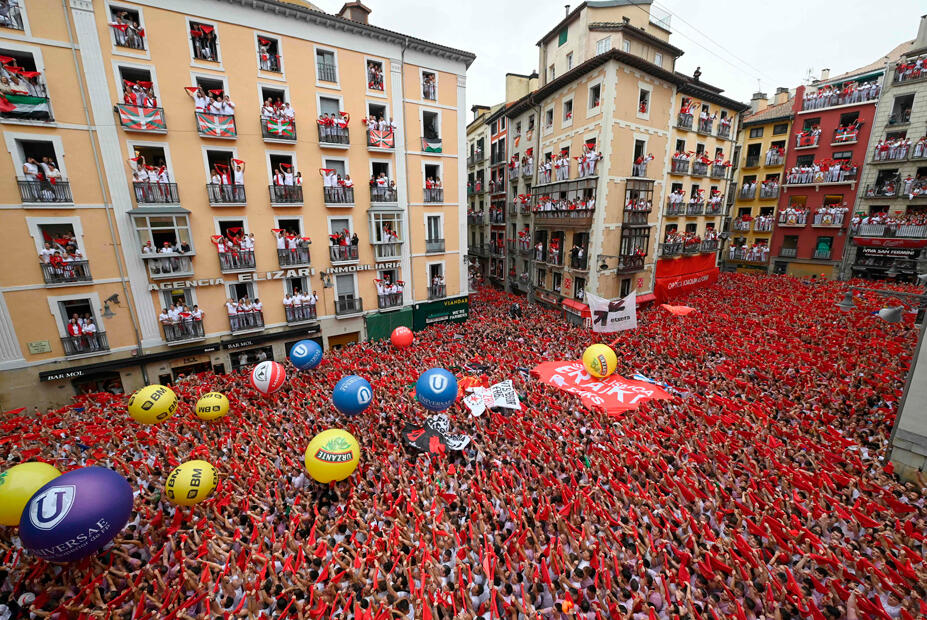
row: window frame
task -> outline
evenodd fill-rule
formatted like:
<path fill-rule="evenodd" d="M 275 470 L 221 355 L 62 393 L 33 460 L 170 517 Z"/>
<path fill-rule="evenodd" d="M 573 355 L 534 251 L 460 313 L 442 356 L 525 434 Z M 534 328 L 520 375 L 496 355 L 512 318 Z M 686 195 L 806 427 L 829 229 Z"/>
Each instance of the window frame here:
<path fill-rule="evenodd" d="M 388 99 L 389 65 L 389 60 L 365 55 L 363 58 L 363 66 L 362 71 L 365 87 L 366 96 L 371 96 L 381 98 Z M 369 83 L 366 78 L 367 76 L 367 66 L 368 62 L 373 62 L 380 63 L 383 69 L 383 91 L 374 90 L 368 87 Z"/>
<path fill-rule="evenodd" d="M 424 231 L 424 237 L 426 241 L 438 239 L 447 239 L 444 236 L 445 232 L 444 223 L 444 213 L 442 212 L 437 213 L 425 212 L 423 213 Z M 428 234 L 428 224 L 429 218 L 438 218 L 438 231 L 441 236 L 433 239 L 429 239 Z"/>
<path fill-rule="evenodd" d="M 439 72 L 434 69 L 430 69 L 423 67 L 419 67 L 419 83 L 421 98 L 422 102 L 426 101 L 433 102 L 433 104 L 437 104 L 439 100 Z M 435 99 L 425 99 L 423 89 L 425 73 L 429 73 L 434 75 L 435 85 Z"/>
<path fill-rule="evenodd" d="M 652 86 L 638 82 L 638 101 L 636 113 L 637 118 L 644 120 L 650 120 L 650 115 L 653 99 L 653 90 Z M 641 97 L 643 93 L 647 93 L 647 105 L 646 112 L 640 112 L 640 107 Z"/>
<path fill-rule="evenodd" d="M 219 22 L 214 22 L 203 18 L 184 15 L 186 26 L 186 39 L 188 44 L 190 63 L 191 67 L 213 70 L 224 71 L 223 58 L 221 50 L 221 39 L 219 36 Z M 201 60 L 195 56 L 193 42 L 193 38 L 190 32 L 192 29 L 191 23 L 196 23 L 213 27 L 216 34 L 216 55 L 217 59 L 215 64 L 200 64 L 210 62 Z"/>
<path fill-rule="evenodd" d="M 596 42 L 596 55 L 600 55 L 607 52 L 611 47 L 611 35 L 598 39 Z M 600 50 L 600 44 L 604 42 L 604 49 Z"/>
<path fill-rule="evenodd" d="M 596 80 L 588 84 L 587 89 L 587 102 L 586 117 L 597 115 L 601 113 L 603 105 L 602 98 L 603 100 L 603 88 L 604 82 L 603 78 L 597 78 Z M 592 88 L 599 87 L 599 102 L 597 106 L 593 106 L 591 105 L 593 101 Z"/>
<path fill-rule="evenodd" d="M 574 99 L 572 95 L 571 96 L 562 100 L 560 104 L 562 113 L 561 118 L 561 128 L 571 127 L 573 124 L 573 120 L 575 113 Z M 567 117 L 567 106 L 569 103 L 569 117 Z"/>
<path fill-rule="evenodd" d="M 15 166 L 15 176 L 17 180 L 21 179 L 23 165 L 25 161 L 19 143 L 20 141 L 43 142 L 51 143 L 55 154 L 56 164 L 63 180 L 71 181 L 68 175 L 62 136 L 58 134 L 34 133 L 25 133 L 4 131 L 3 136 L 8 151 L 11 155 Z M 56 202 L 54 206 L 61 207 L 60 203 Z"/>
<path fill-rule="evenodd" d="M 45 240 L 40 227 L 47 225 L 70 225 L 72 229 L 75 239 L 78 240 L 78 248 L 82 255 L 84 260 L 90 261 L 89 254 L 90 248 L 83 241 L 84 235 L 83 229 L 79 215 L 73 216 L 37 217 L 25 217 L 28 233 L 34 240 L 37 255 L 36 259 L 38 260 L 38 254 L 44 247 Z"/>
<path fill-rule="evenodd" d="M 109 31 L 110 45 L 110 54 L 139 59 L 151 59 L 150 53 L 149 32 L 145 23 L 143 7 L 139 5 L 131 5 L 121 2 L 114 2 L 110 0 L 106 0 L 104 6 L 106 11 L 107 27 Z M 137 12 L 139 16 L 139 26 L 145 33 L 145 48 L 142 50 L 135 50 L 131 48 L 116 45 L 116 38 L 112 28 L 108 25 L 112 19 L 113 8 Z M 25 9 L 21 6 L 21 12 L 25 15 Z M 26 19 L 24 15 L 23 21 L 25 29 L 26 23 Z M 20 5 L 25 4 L 25 0 L 21 0 Z"/>
<path fill-rule="evenodd" d="M 76 301 L 84 300 L 88 301 L 93 315 L 94 323 L 97 327 L 98 332 L 106 332 L 104 321 L 102 316 L 97 310 L 105 305 L 101 302 L 98 291 L 90 291 L 89 292 L 50 296 L 46 296 L 46 300 L 48 304 L 50 312 L 53 316 L 59 333 L 59 339 L 68 336 L 66 324 L 61 315 L 59 302 Z M 89 351 L 85 353 L 76 355 L 66 355 L 67 358 L 88 356 L 92 354 L 98 355 L 112 353 L 111 349 L 93 352 Z"/>
<path fill-rule="evenodd" d="M 148 224 L 146 229 L 150 232 L 152 230 L 149 218 L 154 217 L 169 217 L 176 218 L 181 217 L 186 219 L 186 227 L 191 251 L 183 256 L 196 256 L 196 251 L 195 240 L 189 218 L 191 213 L 167 215 L 154 213 L 148 214 L 138 213 L 132 215 L 132 224 L 136 242 L 138 247 L 137 252 L 138 257 L 143 259 L 147 256 L 141 252 L 144 245 L 139 234 L 140 230 L 138 223 L 143 217 Z M 177 234 L 178 226 L 175 219 L 174 225 L 175 236 L 179 242 L 181 236 Z M 157 209 L 152 209 L 152 211 L 157 211 Z M 157 256 L 157 250 L 154 255 Z M 153 255 L 146 255 L 150 257 Z"/>
<path fill-rule="evenodd" d="M 313 44 L 313 58 L 314 64 L 315 84 L 317 88 L 325 88 L 337 90 L 341 90 L 338 51 L 337 49 L 315 44 Z M 318 55 L 319 51 L 332 53 L 334 62 L 336 82 L 332 82 L 322 81 L 319 76 Z M 366 72 L 366 65 L 363 70 Z"/>
<path fill-rule="evenodd" d="M 284 55 L 282 48 L 282 40 L 280 36 L 260 31 L 253 31 L 254 39 L 256 64 L 258 75 L 260 79 L 269 79 L 279 81 L 286 81 L 286 77 Z M 260 63 L 259 59 L 260 49 L 259 37 L 273 39 L 276 43 L 279 56 L 279 71 L 277 72 L 262 70 L 260 67 Z"/>

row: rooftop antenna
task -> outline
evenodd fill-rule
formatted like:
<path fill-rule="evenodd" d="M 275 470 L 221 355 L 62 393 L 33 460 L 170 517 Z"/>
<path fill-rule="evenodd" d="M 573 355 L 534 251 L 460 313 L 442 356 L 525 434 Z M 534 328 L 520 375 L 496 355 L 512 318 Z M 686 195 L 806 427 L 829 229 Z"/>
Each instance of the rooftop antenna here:
<path fill-rule="evenodd" d="M 807 72 L 804 82 L 808 84 L 812 83 L 815 79 L 813 75 L 813 67 L 808 67 Z"/>

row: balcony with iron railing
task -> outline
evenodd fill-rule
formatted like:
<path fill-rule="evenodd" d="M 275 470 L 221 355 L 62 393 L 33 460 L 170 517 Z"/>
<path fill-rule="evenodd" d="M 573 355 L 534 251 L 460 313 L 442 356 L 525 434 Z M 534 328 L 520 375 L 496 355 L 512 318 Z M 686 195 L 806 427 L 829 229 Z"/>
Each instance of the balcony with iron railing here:
<path fill-rule="evenodd" d="M 431 239 L 426 239 L 425 244 L 425 249 L 426 253 L 443 253 L 445 250 L 445 239 L 441 238 L 433 238 Z"/>
<path fill-rule="evenodd" d="M 921 56 L 922 57 L 906 59 L 906 62 L 898 62 L 892 73 L 892 84 L 917 82 L 927 79 L 927 65 L 925 65 L 925 58 Z M 917 60 L 922 61 L 918 64 Z"/>
<path fill-rule="evenodd" d="M 700 202 L 691 202 L 687 203 L 686 208 L 686 216 L 699 216 L 703 215 L 705 203 L 702 201 Z"/>
<path fill-rule="evenodd" d="M 716 238 L 711 240 L 704 240 L 701 242 L 699 251 L 702 253 L 709 253 L 716 252 L 719 247 L 719 242 Z"/>
<path fill-rule="evenodd" d="M 807 149 L 816 148 L 819 143 L 820 133 L 811 133 L 809 134 L 800 134 L 796 135 L 796 143 L 795 145 L 796 149 Z"/>
<path fill-rule="evenodd" d="M 24 25 L 20 4 L 20 0 L 7 0 L 4 4 L 6 8 L 6 12 L 0 13 L 0 27 L 23 31 Z"/>
<path fill-rule="evenodd" d="M 821 228 L 840 228 L 843 226 L 845 218 L 845 213 L 814 212 L 812 219 L 812 227 Z"/>
<path fill-rule="evenodd" d="M 797 258 L 798 248 L 791 248 L 781 247 L 779 253 L 779 257 L 784 258 Z"/>
<path fill-rule="evenodd" d="M 816 249 L 813 255 L 813 258 L 819 260 L 830 260 L 832 252 L 830 248 L 825 249 Z"/>
<path fill-rule="evenodd" d="M 236 272 L 255 269 L 255 258 L 253 250 L 239 250 L 231 252 L 219 252 L 218 255 L 220 263 L 220 268 L 223 273 Z"/>
<path fill-rule="evenodd" d="M 761 156 L 759 155 L 748 155 L 745 160 L 745 168 L 753 168 L 758 167 L 760 162 Z"/>
<path fill-rule="evenodd" d="M 371 203 L 396 203 L 398 200 L 396 188 L 376 186 L 370 186 L 370 199 Z"/>
<path fill-rule="evenodd" d="M 491 209 L 489 213 L 490 224 L 503 224 L 506 222 L 504 210 L 500 209 L 496 210 Z"/>
<path fill-rule="evenodd" d="M 757 187 L 754 183 L 749 185 L 743 185 L 739 192 L 739 198 L 742 200 L 752 200 L 756 198 L 757 191 Z"/>
<path fill-rule="evenodd" d="M 317 79 L 322 82 L 334 83 L 338 83 L 337 68 L 335 64 L 326 62 L 317 62 Z"/>
<path fill-rule="evenodd" d="M 671 159 L 671 174 L 684 175 L 689 173 L 689 167 L 690 161 L 685 159 Z"/>
<path fill-rule="evenodd" d="M 301 304 L 299 305 L 295 304 L 289 305 L 284 304 L 285 316 L 286 321 L 289 325 L 313 321 L 317 321 L 317 309 L 316 304 Z"/>
<path fill-rule="evenodd" d="M 558 210 L 540 210 L 535 212 L 535 220 L 538 225 L 544 226 L 555 225 L 575 227 L 586 227 L 591 226 L 593 218 L 594 209 L 576 209 L 574 210 L 564 209 Z"/>
<path fill-rule="evenodd" d="M 163 253 L 159 254 L 142 254 L 142 258 L 148 268 L 149 276 L 153 279 L 175 278 L 181 276 L 186 276 L 193 275 L 192 255 L 175 253 Z"/>
<path fill-rule="evenodd" d="M 336 186 L 332 187 L 323 187 L 323 195 L 325 206 L 354 206 L 354 187 L 347 187 Z"/>
<path fill-rule="evenodd" d="M 206 112 L 195 112 L 195 121 L 198 134 L 202 137 L 208 138 L 231 139 L 237 139 L 237 127 L 234 115 L 218 114 Z"/>
<path fill-rule="evenodd" d="M 387 242 L 373 242 L 372 244 L 374 248 L 375 258 L 378 261 L 392 261 L 402 256 L 402 241 L 389 241 Z"/>
<path fill-rule="evenodd" d="M 671 243 L 664 243 L 659 245 L 659 254 L 663 257 L 674 257 L 680 255 L 683 249 L 683 244 L 680 242 L 675 242 Z"/>
<path fill-rule="evenodd" d="M 525 178 L 531 179 L 533 175 L 533 161 L 527 165 L 523 167 L 521 175 Z"/>
<path fill-rule="evenodd" d="M 428 287 L 428 299 L 432 300 L 435 299 L 440 299 L 446 296 L 446 284 L 434 284 Z"/>
<path fill-rule="evenodd" d="M 784 164 L 784 154 L 780 154 L 778 151 L 767 153 L 765 161 L 765 166 L 780 166 Z"/>
<path fill-rule="evenodd" d="M 467 189 L 467 196 L 470 197 L 484 193 L 484 189 L 483 184 L 480 180 L 472 184 L 468 184 Z"/>
<path fill-rule="evenodd" d="M 910 145 L 895 145 L 891 146 L 885 145 L 877 145 L 873 153 L 873 157 L 872 161 L 876 163 L 889 162 L 898 162 L 907 160 L 910 149 Z"/>
<path fill-rule="evenodd" d="M 500 243 L 489 243 L 489 254 L 492 256 L 501 258 L 505 256 L 505 246 Z"/>
<path fill-rule="evenodd" d="M 333 245 L 329 246 L 331 263 L 339 263 L 354 262 L 358 261 L 358 245 Z"/>
<path fill-rule="evenodd" d="M 92 278 L 88 260 L 73 260 L 51 263 L 39 263 L 43 273 L 44 283 L 51 285 L 64 285 L 69 284 L 91 282 Z"/>
<path fill-rule="evenodd" d="M 859 127 L 849 128 L 838 128 L 834 130 L 831 146 L 836 146 L 844 144 L 855 144 L 858 140 L 860 129 Z"/>
<path fill-rule="evenodd" d="M 289 143 L 296 142 L 297 138 L 296 124 L 294 119 L 283 119 L 262 117 L 260 120 L 261 131 L 263 139 L 270 142 L 285 142 Z"/>
<path fill-rule="evenodd" d="M 685 255 L 692 255 L 700 253 L 701 249 L 701 241 L 688 241 L 683 244 L 683 248 L 682 253 Z"/>
<path fill-rule="evenodd" d="M 717 136 L 723 139 L 730 139 L 731 133 L 731 123 L 719 123 L 719 126 Z"/>
<path fill-rule="evenodd" d="M 303 187 L 300 185 L 268 185 L 271 206 L 297 206 L 303 204 Z"/>
<path fill-rule="evenodd" d="M 265 326 L 264 322 L 263 311 L 245 311 L 232 315 L 228 315 L 230 332 L 234 334 L 239 333 L 259 331 L 263 330 Z"/>
<path fill-rule="evenodd" d="M 783 212 L 778 215 L 778 225 L 782 227 L 804 227 L 807 223 L 807 212 L 793 213 Z"/>
<path fill-rule="evenodd" d="M 143 182 L 133 182 L 133 187 L 137 204 L 139 205 L 150 204 L 175 204 L 179 203 L 178 185 L 175 183 Z"/>
<path fill-rule="evenodd" d="M 618 257 L 617 274 L 626 274 L 638 272 L 644 269 L 645 256 L 643 255 L 633 254 L 635 255 L 621 255 Z"/>
<path fill-rule="evenodd" d="M 245 186 L 242 184 L 211 184 L 206 184 L 206 186 L 209 202 L 211 206 L 238 206 L 247 204 Z"/>
<path fill-rule="evenodd" d="M 328 125 L 318 124 L 318 138 L 320 145 L 328 147 L 345 148 L 349 147 L 350 141 L 349 129 L 346 127 L 340 127 L 336 125 Z"/>
<path fill-rule="evenodd" d="M 686 129 L 691 130 L 693 126 L 693 115 L 689 114 L 679 113 L 677 117 L 677 122 L 676 126 L 680 129 Z"/>
<path fill-rule="evenodd" d="M 546 264 L 556 267 L 562 267 L 563 265 L 564 259 L 562 250 L 559 248 L 549 248 L 546 254 L 545 260 Z"/>
<path fill-rule="evenodd" d="M 444 199 L 443 188 L 424 188 L 424 203 L 443 203 Z"/>
<path fill-rule="evenodd" d="M 729 254 L 729 259 L 754 264 L 767 264 L 769 259 L 768 251 L 764 252 L 759 248 L 753 248 L 739 247 L 737 248 L 733 248 Z"/>
<path fill-rule="evenodd" d="M 682 202 L 670 202 L 668 199 L 664 215 L 668 217 L 672 217 L 683 216 L 686 214 L 686 204 Z"/>
<path fill-rule="evenodd" d="M 55 179 L 54 184 L 49 180 L 36 180 L 32 181 L 28 180 L 17 179 L 21 199 L 23 203 L 48 204 L 74 203 L 69 182 L 63 179 Z"/>
<path fill-rule="evenodd" d="M 778 198 L 779 194 L 779 185 L 778 184 L 774 185 L 760 185 L 760 199 L 771 199 Z"/>
<path fill-rule="evenodd" d="M 277 249 L 278 259 L 278 265 L 282 268 L 302 267 L 311 265 L 310 247 L 299 247 L 291 249 Z"/>
<path fill-rule="evenodd" d="M 383 130 L 376 130 L 368 128 L 366 132 L 367 136 L 367 145 L 368 149 L 387 150 L 395 150 L 395 134 L 393 129 Z"/>
<path fill-rule="evenodd" d="M 708 175 L 709 169 L 709 164 L 705 162 L 693 161 L 692 164 L 691 175 L 698 176 L 704 176 Z"/>
<path fill-rule="evenodd" d="M 918 225 L 906 224 L 898 222 L 892 222 L 885 224 L 859 224 L 853 227 L 853 231 L 856 236 L 867 237 L 911 238 L 922 239 L 927 238 L 927 225 Z"/>
<path fill-rule="evenodd" d="M 624 210 L 622 217 L 622 224 L 626 226 L 638 227 L 649 225 L 649 212 L 632 211 Z"/>
<path fill-rule="evenodd" d="M 722 215 L 724 211 L 724 207 L 720 199 L 715 200 L 710 200 L 706 202 L 705 207 L 704 215 L 709 216 L 717 216 Z"/>
<path fill-rule="evenodd" d="M 814 178 L 807 179 L 803 178 L 796 179 L 782 185 L 789 186 L 835 185 L 848 183 L 855 184 L 857 180 L 858 168 L 854 167 L 847 171 L 842 169 L 837 172 L 833 173 L 829 170 L 823 172 L 823 177 L 818 179 Z"/>
<path fill-rule="evenodd" d="M 119 123 L 123 130 L 127 131 L 145 133 L 167 133 L 166 120 L 163 108 L 159 107 L 149 107 L 124 103 L 114 105 L 114 111 L 118 117 Z"/>
<path fill-rule="evenodd" d="M 697 133 L 709 135 L 713 134 L 714 125 L 714 121 L 710 119 L 702 119 L 700 118 L 698 122 Z"/>
<path fill-rule="evenodd" d="M 104 331 L 99 331 L 95 333 L 78 336 L 67 336 L 61 337 L 61 343 L 66 356 L 75 356 L 86 355 L 104 352 L 110 349 L 107 336 Z"/>
<path fill-rule="evenodd" d="M 190 318 L 171 323 L 166 323 L 162 324 L 162 331 L 164 341 L 169 344 L 174 344 L 188 342 L 205 339 L 205 332 L 202 320 L 193 320 Z"/>
<path fill-rule="evenodd" d="M 5 105 L 0 106 L 0 118 L 13 120 L 34 121 L 54 121 L 50 102 L 44 82 L 39 81 L 29 83 L 29 89 L 35 91 L 31 94 L 26 94 L 24 90 L 19 90 L 26 88 L 23 84 L 23 78 L 19 77 L 19 84 L 14 84 L 11 78 L 9 86 L 17 92 L 4 92 Z M 12 76 L 12 71 L 7 72 Z"/>
<path fill-rule="evenodd" d="M 363 302 L 362 298 L 350 296 L 345 296 L 335 300 L 335 313 L 337 317 L 358 314 L 363 312 Z"/>
<path fill-rule="evenodd" d="M 751 227 L 751 221 L 742 219 L 734 219 L 732 222 L 732 230 L 740 232 L 748 232 Z"/>
<path fill-rule="evenodd" d="M 484 257 L 488 257 L 488 248 L 486 244 L 477 244 L 473 245 L 468 245 L 468 254 L 473 256 Z"/>
<path fill-rule="evenodd" d="M 641 164 L 634 163 L 632 166 L 632 176 L 640 178 L 646 178 L 648 177 L 647 173 L 648 165 L 647 163 L 639 163 Z"/>
<path fill-rule="evenodd" d="M 587 248 L 583 248 L 582 256 L 571 256 L 570 258 L 569 265 L 572 270 L 581 271 L 588 271 L 588 261 Z"/>
<path fill-rule="evenodd" d="M 475 214 L 471 213 L 467 215 L 467 223 L 471 225 L 480 225 L 485 223 L 485 217 L 484 213 L 479 213 Z"/>
<path fill-rule="evenodd" d="M 402 292 L 396 292 L 394 293 L 378 294 L 378 309 L 382 310 L 387 309 L 401 307 L 403 304 L 402 296 L 403 296 Z"/>
<path fill-rule="evenodd" d="M 814 110 L 818 110 L 845 105 L 865 103 L 875 101 L 879 98 L 880 90 L 878 86 L 874 88 L 869 88 L 864 91 L 856 89 L 846 92 L 842 90 L 834 90 L 827 94 L 823 94 L 819 97 L 814 96 L 802 101 L 802 112 Z"/>
<path fill-rule="evenodd" d="M 715 179 L 723 179 L 727 176 L 728 167 L 722 165 L 712 164 L 711 169 L 710 176 Z"/>

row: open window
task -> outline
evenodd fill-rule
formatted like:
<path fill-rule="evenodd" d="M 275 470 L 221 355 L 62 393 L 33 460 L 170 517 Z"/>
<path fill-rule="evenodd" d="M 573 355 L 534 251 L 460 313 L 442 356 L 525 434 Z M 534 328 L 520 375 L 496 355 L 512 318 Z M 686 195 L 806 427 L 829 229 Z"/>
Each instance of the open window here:
<path fill-rule="evenodd" d="M 25 30 L 21 3 L 24 0 L 5 0 L 0 3 L 0 28 L 8 28 L 21 31 Z"/>
<path fill-rule="evenodd" d="M 273 37 L 257 34 L 258 56 L 258 66 L 260 70 L 269 72 L 282 73 L 282 54 L 279 40 Z"/>
<path fill-rule="evenodd" d="M 900 124 L 910 122 L 911 110 L 912 110 L 915 94 L 911 93 L 895 97 L 892 105 L 891 114 L 889 118 L 889 124 Z"/>
<path fill-rule="evenodd" d="M 167 162 L 165 151 L 162 146 L 146 144 L 130 144 L 133 154 L 128 163 L 132 172 L 133 187 L 135 192 L 136 201 L 139 205 L 173 203 L 179 202 L 176 183 L 172 181 L 173 177 Z"/>
<path fill-rule="evenodd" d="M 8 102 L 0 111 L 0 115 L 6 118 L 41 120 L 52 120 L 44 76 L 38 71 L 35 58 L 31 52 L 0 47 L 0 82 L 4 87 L 2 91 Z"/>
<path fill-rule="evenodd" d="M 374 103 L 368 103 L 367 107 L 368 113 L 368 117 L 373 117 L 378 120 L 388 120 L 387 109 L 386 105 L 382 104 Z"/>
<path fill-rule="evenodd" d="M 383 92 L 385 89 L 384 64 L 382 61 L 367 59 L 366 63 L 367 89 L 374 91 Z"/>
<path fill-rule="evenodd" d="M 225 81 L 220 78 L 214 78 L 206 76 L 198 75 L 194 79 L 195 85 L 203 89 L 209 95 L 214 95 L 217 97 L 223 97 L 226 93 Z"/>
<path fill-rule="evenodd" d="M 638 107 L 638 115 L 648 115 L 649 111 L 650 99 L 650 90 L 642 88 L 639 90 Z"/>
<path fill-rule="evenodd" d="M 147 68 L 126 66 L 119 65 L 117 69 L 123 92 L 122 100 L 123 104 L 139 106 L 145 108 L 159 108 L 157 94 L 151 71 Z"/>
<path fill-rule="evenodd" d="M 544 126 L 545 130 L 549 130 L 553 128 L 553 124 L 554 112 L 553 108 L 548 108 L 550 109 L 545 110 L 544 117 Z"/>
<path fill-rule="evenodd" d="M 140 12 L 134 8 L 110 5 L 109 9 L 110 15 L 109 25 L 113 35 L 113 41 L 115 46 L 139 50 L 145 50 L 145 31 L 143 27 Z M 2 5 L 9 5 L 10 1 L 0 1 L 0 13 L 2 13 Z"/>
<path fill-rule="evenodd" d="M 337 67 L 335 53 L 329 50 L 317 49 L 315 53 L 316 59 L 317 81 L 322 82 L 326 82 L 336 84 L 338 81 Z"/>
<path fill-rule="evenodd" d="M 265 86 L 261 85 L 260 89 L 261 93 L 262 113 L 263 114 L 263 108 L 269 105 L 273 110 L 283 110 L 284 104 L 289 103 L 288 100 L 285 89 Z"/>
<path fill-rule="evenodd" d="M 572 122 L 573 112 L 573 101 L 574 100 L 570 99 L 563 102 L 562 107 L 563 117 L 562 115 L 562 120 L 564 124 L 568 124 Z"/>
<path fill-rule="evenodd" d="M 95 311 L 94 302 L 91 298 L 79 298 L 56 301 L 59 317 L 65 328 L 62 343 L 66 355 L 77 355 L 88 354 L 108 350 L 109 346 L 103 328 Z"/>
<path fill-rule="evenodd" d="M 369 181 L 371 201 L 375 203 L 381 203 L 385 202 L 392 203 L 397 201 L 396 186 L 391 174 L 390 161 L 371 161 L 371 176 Z"/>
<path fill-rule="evenodd" d="M 63 172 L 58 166 L 59 160 L 54 141 L 48 140 L 15 139 L 16 151 L 15 155 L 21 167 L 21 173 L 18 178 L 18 184 L 23 202 L 72 202 L 69 183 Z"/>
<path fill-rule="evenodd" d="M 446 296 L 446 286 L 444 270 L 444 263 L 432 263 L 428 265 L 428 271 L 429 299 L 438 299 Z"/>
<path fill-rule="evenodd" d="M 422 71 L 422 93 L 423 99 L 427 100 L 436 101 L 437 99 L 437 77 L 436 73 L 429 71 Z"/>
<path fill-rule="evenodd" d="M 601 91 L 602 87 L 600 83 L 589 87 L 588 96 L 588 108 L 591 110 L 599 110 L 601 103 Z"/>
<path fill-rule="evenodd" d="M 422 110 L 422 124 L 423 150 L 426 152 L 441 152 L 442 149 L 440 127 L 440 117 L 438 112 Z"/>
<path fill-rule="evenodd" d="M 193 21 L 189 21 L 190 37 L 193 50 L 193 57 L 198 60 L 210 62 L 220 62 L 217 31 L 215 25 Z"/>

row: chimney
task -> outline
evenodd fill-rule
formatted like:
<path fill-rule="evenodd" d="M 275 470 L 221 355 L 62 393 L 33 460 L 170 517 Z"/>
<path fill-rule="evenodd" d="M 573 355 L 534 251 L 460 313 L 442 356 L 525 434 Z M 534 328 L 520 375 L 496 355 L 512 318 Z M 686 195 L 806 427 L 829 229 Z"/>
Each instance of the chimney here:
<path fill-rule="evenodd" d="M 752 95 L 751 102 L 751 113 L 755 114 L 767 108 L 768 104 L 767 94 L 763 92 L 757 92 Z"/>
<path fill-rule="evenodd" d="M 368 19 L 371 9 L 367 7 L 359 1 L 345 3 L 341 9 L 337 14 L 340 17 L 363 24 L 368 24 Z"/>
<path fill-rule="evenodd" d="M 566 4 L 565 7 L 565 17 L 568 17 L 570 13 L 570 4 Z"/>
<path fill-rule="evenodd" d="M 927 15 L 921 15 L 920 21 L 916 38 L 913 47 L 914 50 L 921 50 L 927 48 Z"/>
<path fill-rule="evenodd" d="M 787 102 L 789 98 L 789 89 L 785 87 L 778 87 L 775 94 L 774 99 L 774 104 L 779 105 Z"/>
<path fill-rule="evenodd" d="M 829 79 L 830 74 L 830 70 L 829 68 L 825 68 L 821 70 L 820 79 L 821 81 L 825 81 Z"/>

